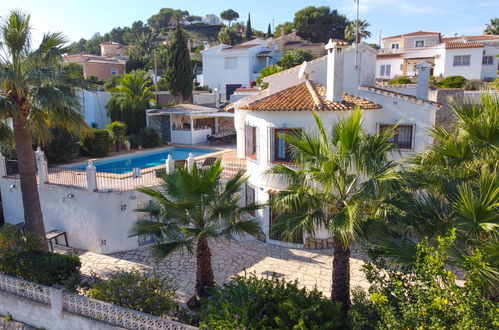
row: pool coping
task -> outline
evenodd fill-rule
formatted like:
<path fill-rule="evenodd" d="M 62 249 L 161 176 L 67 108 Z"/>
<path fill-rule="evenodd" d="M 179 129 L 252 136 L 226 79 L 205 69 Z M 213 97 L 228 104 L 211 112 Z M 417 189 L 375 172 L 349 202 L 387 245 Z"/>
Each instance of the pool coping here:
<path fill-rule="evenodd" d="M 218 150 L 218 151 L 194 157 L 195 161 L 203 160 L 208 157 L 217 157 L 222 155 L 233 151 L 235 149 L 225 149 L 215 148 L 211 146 L 185 145 L 187 144 L 172 144 L 172 145 L 155 148 L 138 150 L 133 152 L 121 155 L 116 155 L 108 157 L 98 158 L 92 158 L 82 162 L 66 164 L 61 166 L 56 166 L 56 168 L 65 168 L 72 169 L 73 166 L 87 165 L 89 161 L 95 161 L 110 160 L 133 155 L 151 153 L 165 149 L 174 148 L 188 148 L 203 149 Z M 96 171 L 97 177 L 101 177 L 119 179 L 123 179 L 133 177 L 134 173 L 130 172 L 121 174 L 116 173 L 102 172 Z M 141 170 L 141 174 L 147 174 L 159 169 L 166 169 L 166 164 L 150 167 Z"/>

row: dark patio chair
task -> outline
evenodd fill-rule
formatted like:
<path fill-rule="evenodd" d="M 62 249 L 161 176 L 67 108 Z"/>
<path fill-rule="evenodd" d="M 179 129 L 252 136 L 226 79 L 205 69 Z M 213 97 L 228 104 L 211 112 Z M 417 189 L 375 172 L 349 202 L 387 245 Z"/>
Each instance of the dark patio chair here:
<path fill-rule="evenodd" d="M 209 157 L 205 158 L 202 164 L 202 168 L 210 167 L 214 164 L 217 159 L 216 157 Z"/>
<path fill-rule="evenodd" d="M 184 170 L 187 165 L 187 160 L 175 160 L 174 163 L 175 163 L 175 167 L 178 168 L 183 168 L 184 168 Z"/>

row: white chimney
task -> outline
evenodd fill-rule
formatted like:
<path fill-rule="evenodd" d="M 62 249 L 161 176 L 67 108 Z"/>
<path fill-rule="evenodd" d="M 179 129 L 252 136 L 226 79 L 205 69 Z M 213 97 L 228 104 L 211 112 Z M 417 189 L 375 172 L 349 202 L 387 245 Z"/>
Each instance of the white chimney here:
<path fill-rule="evenodd" d="M 326 98 L 331 101 L 341 102 L 343 99 L 343 53 L 342 55 L 343 44 L 330 39 L 328 43 L 325 47 L 327 52 L 327 87 Z"/>
<path fill-rule="evenodd" d="M 428 99 L 429 87 L 429 81 L 431 66 L 432 68 L 431 64 L 426 61 L 422 61 L 424 62 L 419 63 L 416 67 L 418 73 L 417 78 L 417 82 L 416 97 L 419 99 L 427 100 Z"/>

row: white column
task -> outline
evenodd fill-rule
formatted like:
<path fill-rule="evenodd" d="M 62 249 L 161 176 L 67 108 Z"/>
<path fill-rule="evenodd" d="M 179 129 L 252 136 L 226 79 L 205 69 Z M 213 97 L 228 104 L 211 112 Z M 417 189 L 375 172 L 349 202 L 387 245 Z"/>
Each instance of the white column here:
<path fill-rule="evenodd" d="M 175 163 L 171 155 L 168 155 L 168 157 L 165 162 L 166 168 L 166 174 L 168 174 L 168 175 L 173 173 L 175 169 Z"/>
<path fill-rule="evenodd" d="M 191 144 L 193 144 L 194 134 L 194 121 L 192 117 L 188 118 L 190 119 L 190 129 L 191 135 L 190 133 L 191 139 Z"/>
<path fill-rule="evenodd" d="M 2 154 L 0 151 L 0 177 L 6 176 L 7 175 L 6 164 L 6 159 Z"/>
<path fill-rule="evenodd" d="M 56 317 L 61 315 L 62 314 L 63 308 L 63 292 L 62 287 L 58 285 L 54 285 L 54 286 L 50 288 L 50 296 L 52 312 Z"/>
<path fill-rule="evenodd" d="M 35 151 L 37 165 L 38 175 L 40 184 L 43 184 L 48 183 L 48 167 L 47 160 L 46 160 L 44 152 L 38 147 L 36 153 Z"/>
<path fill-rule="evenodd" d="M 87 184 L 87 190 L 91 192 L 97 191 L 98 187 L 97 188 L 96 172 L 96 168 L 93 164 L 93 161 L 89 160 L 87 168 L 86 166 Z"/>
<path fill-rule="evenodd" d="M 195 163 L 195 159 L 192 153 L 189 153 L 187 160 L 187 165 L 189 173 L 190 172 L 192 171 L 192 167 L 193 167 Z"/>

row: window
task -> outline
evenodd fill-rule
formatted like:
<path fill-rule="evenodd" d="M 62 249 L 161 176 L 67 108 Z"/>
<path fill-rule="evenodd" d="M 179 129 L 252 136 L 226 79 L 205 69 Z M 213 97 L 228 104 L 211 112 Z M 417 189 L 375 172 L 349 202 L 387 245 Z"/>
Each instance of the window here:
<path fill-rule="evenodd" d="M 453 57 L 453 66 L 469 66 L 470 64 L 470 55 L 458 55 Z"/>
<path fill-rule="evenodd" d="M 424 47 L 424 40 L 416 40 L 415 43 L 415 47 L 417 47 L 415 48 Z"/>
<path fill-rule="evenodd" d="M 288 144 L 281 136 L 285 134 L 295 134 L 301 131 L 298 129 L 274 129 L 274 162 L 293 162 L 293 155 L 290 147 Z"/>
<path fill-rule="evenodd" d="M 413 126 L 411 125 L 400 125 L 397 127 L 397 131 L 390 141 L 397 145 L 399 148 L 404 149 L 412 149 L 413 130 Z M 383 131 L 391 127 L 393 125 L 389 125 L 383 124 L 379 126 L 379 131 Z"/>
<path fill-rule="evenodd" d="M 493 65 L 493 56 L 483 56 L 482 61 L 482 65 Z"/>
<path fill-rule="evenodd" d="M 226 57 L 224 60 L 224 68 L 227 69 L 237 69 L 237 57 Z"/>
<path fill-rule="evenodd" d="M 257 158 L 257 128 L 253 126 L 247 125 L 246 128 L 246 156 L 249 158 L 256 160 Z"/>
<path fill-rule="evenodd" d="M 399 44 L 397 43 L 395 44 L 391 44 L 391 49 L 399 49 Z"/>
<path fill-rule="evenodd" d="M 117 75 L 118 73 L 118 69 L 116 68 L 111 68 L 111 75 Z"/>
<path fill-rule="evenodd" d="M 391 71 L 391 66 L 390 64 L 380 65 L 380 76 L 388 76 L 389 78 Z"/>
<path fill-rule="evenodd" d="M 256 193 L 255 188 L 246 183 L 246 190 L 245 203 L 246 207 L 248 205 L 256 202 Z M 254 210 L 249 212 L 252 216 L 256 216 L 256 210 Z"/>
<path fill-rule="evenodd" d="M 283 240 L 283 238 L 281 234 L 277 233 L 273 230 L 273 226 L 274 226 L 276 222 L 276 218 L 282 213 L 278 212 L 271 207 L 270 205 L 269 210 L 269 238 L 275 240 Z M 303 232 L 301 231 L 297 231 L 293 236 L 291 241 L 292 243 L 296 243 L 303 244 Z M 275 193 L 269 193 L 269 203 L 272 198 L 273 198 L 274 194 Z"/>

